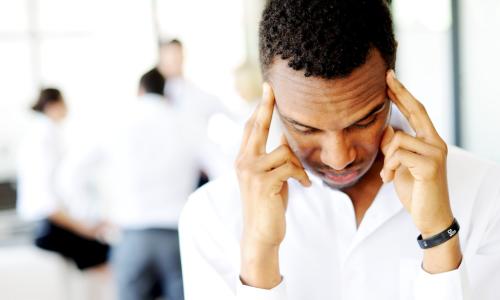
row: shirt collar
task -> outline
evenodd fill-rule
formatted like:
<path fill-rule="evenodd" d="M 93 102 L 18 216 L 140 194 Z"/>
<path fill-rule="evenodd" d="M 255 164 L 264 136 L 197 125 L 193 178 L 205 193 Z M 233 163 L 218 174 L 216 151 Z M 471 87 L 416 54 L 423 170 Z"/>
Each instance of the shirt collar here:
<path fill-rule="evenodd" d="M 360 225 L 357 232 L 353 247 L 359 243 L 387 221 L 399 212 L 403 207 L 395 190 L 393 182 L 390 182 L 382 185 L 376 195 L 374 200 L 366 212 Z M 321 178 L 307 169 L 306 171 L 313 185 L 320 189 L 328 189 L 333 194 L 341 194 L 347 196 L 344 192 L 330 188 L 325 184 Z"/>

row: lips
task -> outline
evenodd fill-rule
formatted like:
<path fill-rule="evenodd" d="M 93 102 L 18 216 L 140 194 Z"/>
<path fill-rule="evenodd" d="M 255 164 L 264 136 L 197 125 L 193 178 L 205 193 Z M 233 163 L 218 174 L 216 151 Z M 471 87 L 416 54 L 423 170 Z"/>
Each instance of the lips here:
<path fill-rule="evenodd" d="M 348 183 L 354 180 L 358 177 L 359 173 L 359 171 L 352 171 L 348 172 L 340 173 L 326 172 L 322 172 L 325 177 L 328 181 L 333 182 L 339 184 L 343 184 Z"/>

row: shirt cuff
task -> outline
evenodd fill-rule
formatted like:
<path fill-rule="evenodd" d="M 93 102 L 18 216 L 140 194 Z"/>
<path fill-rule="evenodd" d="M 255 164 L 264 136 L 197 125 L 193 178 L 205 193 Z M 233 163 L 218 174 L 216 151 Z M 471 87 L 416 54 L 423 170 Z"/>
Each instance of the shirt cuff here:
<path fill-rule="evenodd" d="M 414 289 L 415 300 L 467 300 L 466 293 L 467 279 L 464 261 L 463 260 L 458 269 L 447 272 L 436 274 L 431 274 L 427 272 L 421 267 L 416 278 Z"/>
<path fill-rule="evenodd" d="M 271 289 L 262 289 L 249 286 L 245 285 L 238 279 L 237 294 L 237 299 L 240 300 L 286 300 L 286 288 L 283 276 L 281 282 L 275 287 Z"/>

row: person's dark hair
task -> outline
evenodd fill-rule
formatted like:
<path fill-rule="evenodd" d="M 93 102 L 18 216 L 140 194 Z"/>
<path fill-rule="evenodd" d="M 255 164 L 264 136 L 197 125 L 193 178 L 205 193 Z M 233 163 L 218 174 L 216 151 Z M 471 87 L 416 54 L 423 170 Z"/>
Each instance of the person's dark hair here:
<path fill-rule="evenodd" d="M 385 0 L 269 0 L 264 10 L 259 30 L 259 46 L 261 66 L 264 77 L 276 57 L 287 60 L 290 67 L 297 71 L 304 70 L 305 76 L 321 77 L 327 79 L 339 78 L 347 76 L 355 69 L 364 64 L 371 49 L 377 48 L 389 68 L 394 68 L 396 51 L 396 45 L 391 14 L 389 8 L 389 1 Z"/>
<path fill-rule="evenodd" d="M 40 91 L 38 98 L 36 102 L 32 107 L 33 110 L 39 112 L 43 113 L 47 105 L 58 102 L 63 101 L 63 97 L 61 91 L 55 88 L 45 88 Z"/>
<path fill-rule="evenodd" d="M 175 39 L 161 40 L 160 39 L 159 45 L 160 47 L 174 45 L 181 47 L 183 47 L 183 46 L 182 42 L 178 39 L 174 38 Z"/>
<path fill-rule="evenodd" d="M 164 93 L 165 81 L 166 83 L 165 77 L 159 72 L 157 68 L 154 68 L 142 75 L 140 79 L 140 85 L 144 91 L 146 93 L 150 93 L 154 94 L 163 95 Z"/>

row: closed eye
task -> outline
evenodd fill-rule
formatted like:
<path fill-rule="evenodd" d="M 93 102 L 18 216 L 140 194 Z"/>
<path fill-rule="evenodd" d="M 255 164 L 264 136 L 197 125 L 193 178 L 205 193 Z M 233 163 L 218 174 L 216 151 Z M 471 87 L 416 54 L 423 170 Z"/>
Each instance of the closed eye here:
<path fill-rule="evenodd" d="M 357 124 L 352 125 L 352 127 L 357 128 L 364 129 L 369 127 L 375 123 L 377 119 L 377 115 L 373 115 L 375 116 L 371 116 L 368 120 L 364 120 L 364 121 L 356 123 Z"/>
<path fill-rule="evenodd" d="M 319 130 L 317 129 L 315 129 L 304 127 L 297 125 L 292 125 L 293 129 L 297 132 L 304 135 L 308 135 L 313 134 L 319 132 Z"/>
<path fill-rule="evenodd" d="M 365 129 L 371 126 L 376 123 L 377 118 L 378 114 L 374 114 L 367 119 L 354 124 L 348 128 L 347 129 L 351 128 L 356 129 Z M 300 134 L 305 135 L 309 135 L 317 133 L 321 130 L 317 129 L 311 128 L 301 126 L 297 124 L 293 124 L 295 125 L 292 125 L 293 129 Z"/>
<path fill-rule="evenodd" d="M 355 128 L 362 129 L 367 128 L 374 124 L 376 121 L 381 112 L 384 110 L 388 102 L 387 99 L 382 106 L 377 110 L 370 115 L 356 123 L 352 125 L 351 124 L 351 128 Z"/>
<path fill-rule="evenodd" d="M 370 114 L 361 120 L 357 122 L 346 128 L 346 130 L 351 129 L 364 129 L 369 127 L 376 123 L 378 116 L 384 109 L 389 101 L 387 100 L 383 104 L 374 109 L 375 110 Z M 286 120 L 293 129 L 295 131 L 300 134 L 305 135 L 309 135 L 317 133 L 323 130 L 303 125 L 291 119 L 281 116 L 285 120 Z"/>

